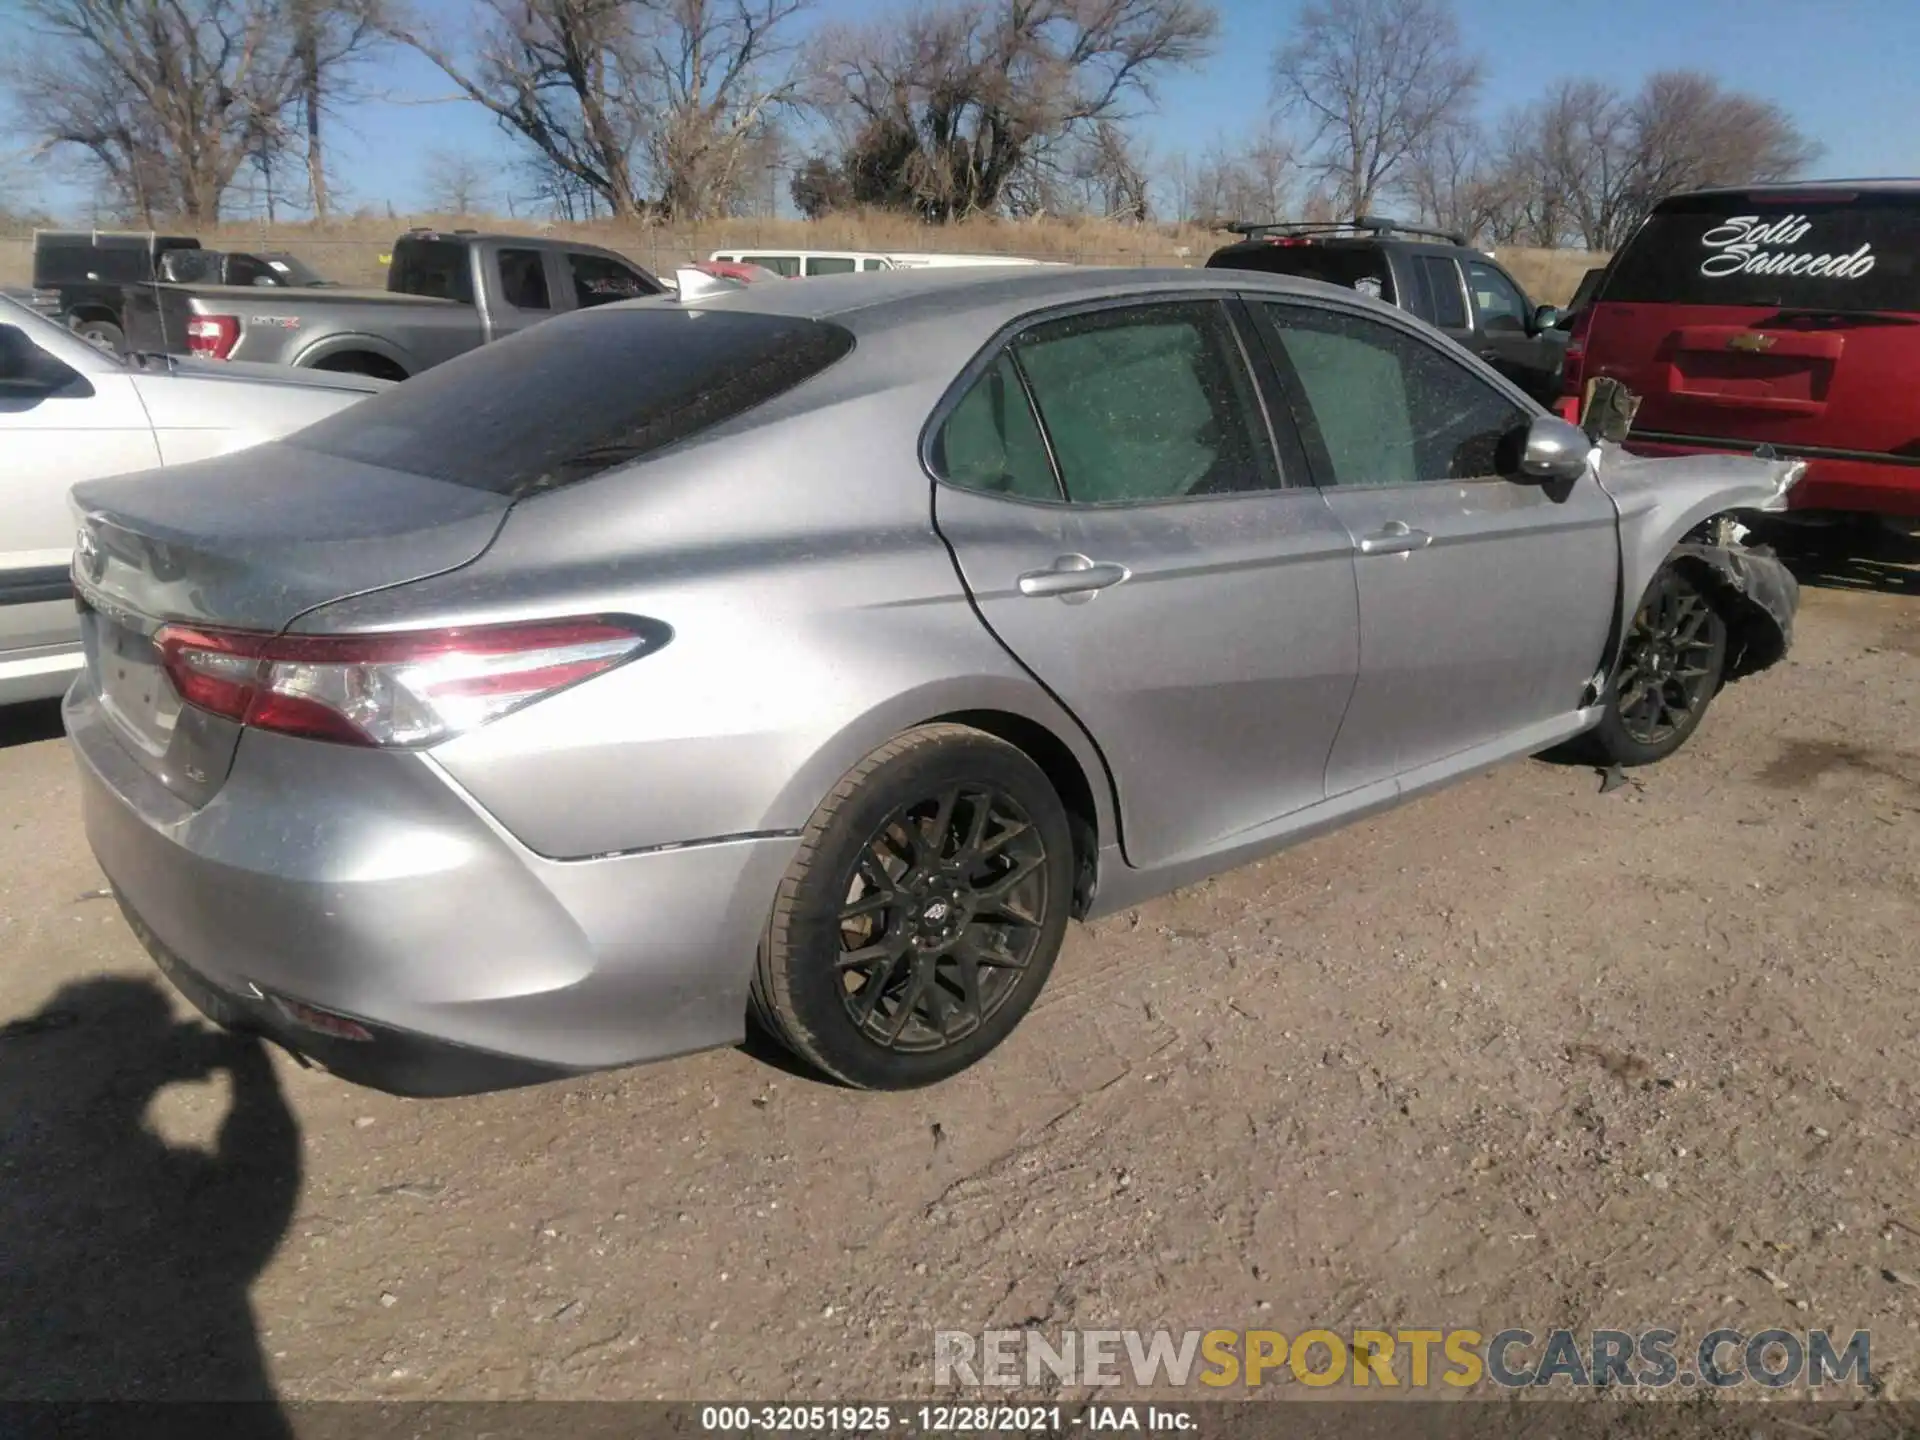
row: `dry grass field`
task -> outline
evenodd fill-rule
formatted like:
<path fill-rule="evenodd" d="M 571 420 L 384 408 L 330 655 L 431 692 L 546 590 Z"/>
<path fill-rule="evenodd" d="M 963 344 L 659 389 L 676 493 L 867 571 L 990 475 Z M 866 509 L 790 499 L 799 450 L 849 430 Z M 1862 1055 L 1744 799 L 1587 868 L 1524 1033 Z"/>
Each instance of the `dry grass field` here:
<path fill-rule="evenodd" d="M 294 253 L 331 278 L 354 284 L 381 284 L 385 278 L 385 256 L 394 237 L 412 224 L 565 235 L 609 247 L 658 272 L 729 246 L 1005 253 L 1094 265 L 1197 265 L 1232 236 L 1196 226 L 1134 225 L 1067 217 L 1025 221 L 978 220 L 932 228 L 900 215 L 860 212 L 815 221 L 739 219 L 680 229 L 609 222 L 569 224 L 498 218 L 415 215 L 390 218 L 358 217 L 325 224 L 232 224 L 203 232 L 201 239 L 216 247 L 282 250 Z M 1562 303 L 1570 298 L 1585 270 L 1603 259 L 1582 251 L 1509 249 L 1498 254 L 1537 302 Z M 0 236 L 0 283 L 25 284 L 31 277 L 31 237 L 21 233 Z"/>

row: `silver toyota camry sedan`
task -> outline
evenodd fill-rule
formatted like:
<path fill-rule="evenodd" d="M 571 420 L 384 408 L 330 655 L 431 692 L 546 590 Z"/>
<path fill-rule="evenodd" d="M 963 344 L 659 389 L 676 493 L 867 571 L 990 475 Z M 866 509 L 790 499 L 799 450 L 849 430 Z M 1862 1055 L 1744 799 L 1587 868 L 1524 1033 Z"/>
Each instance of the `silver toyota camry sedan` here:
<path fill-rule="evenodd" d="M 541 324 L 246 454 L 76 488 L 76 573 L 89 659 L 66 702 L 91 843 L 132 925 L 167 975 L 214 1020 L 263 1034 L 351 1079 L 406 1094 L 471 1092 L 738 1042 L 751 1015 L 813 1067 L 856 1086 L 904 1087 L 949 1077 L 1004 1040 L 1044 985 L 1070 919 L 1113 910 L 1574 736 L 1616 764 L 1655 761 L 1684 742 L 1722 682 L 1770 663 L 1787 645 L 1796 592 L 1729 515 L 1782 507 L 1800 466 L 1759 457 L 1640 461 L 1547 414 L 1439 333 L 1356 293 L 1247 272 L 1047 270 L 877 273 L 750 289 L 706 283 Z"/>

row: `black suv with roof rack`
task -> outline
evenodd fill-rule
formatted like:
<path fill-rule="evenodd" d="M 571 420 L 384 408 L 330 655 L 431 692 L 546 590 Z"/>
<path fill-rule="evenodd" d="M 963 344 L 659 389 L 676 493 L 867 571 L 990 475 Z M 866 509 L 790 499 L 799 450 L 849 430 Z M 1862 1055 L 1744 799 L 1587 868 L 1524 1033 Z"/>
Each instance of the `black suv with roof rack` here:
<path fill-rule="evenodd" d="M 1437 328 L 1509 378 L 1542 404 L 1550 405 L 1559 397 L 1567 337 L 1556 307 L 1534 305 L 1520 285 L 1487 253 L 1471 248 L 1462 235 L 1365 216 L 1351 223 L 1239 224 L 1228 227 L 1245 238 L 1216 251 L 1207 262 L 1208 268 L 1237 268 L 1292 275 L 1356 289 L 1402 308 Z"/>

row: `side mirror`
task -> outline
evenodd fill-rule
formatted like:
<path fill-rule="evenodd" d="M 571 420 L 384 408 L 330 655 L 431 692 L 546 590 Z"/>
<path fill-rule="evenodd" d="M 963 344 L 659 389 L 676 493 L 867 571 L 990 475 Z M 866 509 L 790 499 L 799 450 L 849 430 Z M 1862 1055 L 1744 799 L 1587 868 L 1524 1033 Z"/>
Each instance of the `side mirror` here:
<path fill-rule="evenodd" d="M 255 277 L 250 284 L 255 287 L 277 288 L 279 282 L 271 276 L 262 274 Z"/>
<path fill-rule="evenodd" d="M 37 398 L 55 393 L 82 379 L 80 372 L 38 346 L 24 331 L 13 325 L 0 325 L 0 397 Z"/>
<path fill-rule="evenodd" d="M 1535 334 L 1543 334 L 1556 328 L 1560 324 L 1561 316 L 1560 308 L 1550 305 L 1540 305 L 1535 309 L 1532 319 L 1532 329 Z"/>
<path fill-rule="evenodd" d="M 1571 483 L 1584 473 L 1593 443 L 1581 428 L 1555 416 L 1544 415 L 1535 418 L 1528 428 L 1518 467 L 1518 480 L 1536 483 Z"/>

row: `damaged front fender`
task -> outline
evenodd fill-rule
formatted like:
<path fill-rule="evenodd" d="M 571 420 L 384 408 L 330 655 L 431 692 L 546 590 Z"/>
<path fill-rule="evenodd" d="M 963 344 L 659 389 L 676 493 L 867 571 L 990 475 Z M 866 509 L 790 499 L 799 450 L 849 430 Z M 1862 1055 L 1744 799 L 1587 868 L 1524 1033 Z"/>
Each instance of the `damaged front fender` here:
<path fill-rule="evenodd" d="M 1750 673 L 1778 661 L 1790 645 L 1799 592 L 1793 576 L 1769 550 L 1744 547 L 1724 532 L 1730 527 L 1707 524 L 1718 517 L 1784 510 L 1789 492 L 1805 472 L 1805 462 L 1739 455 L 1708 455 L 1655 458 L 1633 456 L 1609 441 L 1598 444 L 1594 469 L 1618 511 L 1621 567 L 1620 605 L 1609 672 L 1631 617 L 1656 574 L 1670 559 L 1694 567 L 1701 581 L 1724 600 L 1731 633 L 1728 678 Z"/>
<path fill-rule="evenodd" d="M 1682 543 L 1672 554 L 1674 564 L 1688 566 L 1709 595 L 1715 596 L 1728 625 L 1729 643 L 1724 680 L 1733 680 L 1775 664 L 1790 648 L 1799 597 L 1798 581 L 1772 551 L 1735 544 Z"/>

